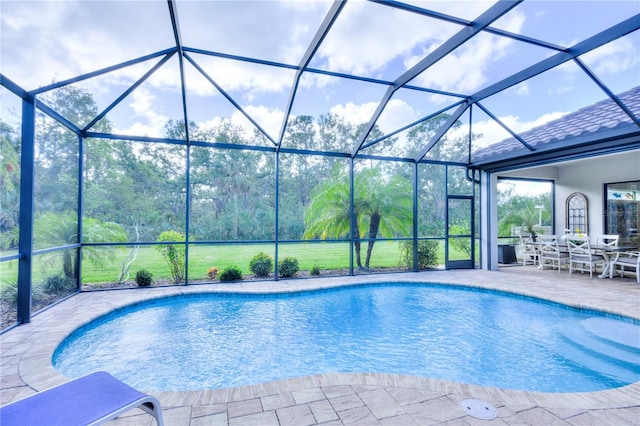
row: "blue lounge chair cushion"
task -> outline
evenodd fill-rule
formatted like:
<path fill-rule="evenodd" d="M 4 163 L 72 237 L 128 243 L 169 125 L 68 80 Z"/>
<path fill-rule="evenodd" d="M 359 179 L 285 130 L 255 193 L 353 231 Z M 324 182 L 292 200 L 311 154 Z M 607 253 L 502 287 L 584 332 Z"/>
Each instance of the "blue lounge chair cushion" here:
<path fill-rule="evenodd" d="M 154 415 L 159 426 L 163 425 L 159 402 L 155 397 L 144 394 L 117 379 L 105 372 L 96 372 L 33 395 L 0 408 L 0 422 L 1 426 L 60 425 L 68 426 L 77 425 L 96 425 L 106 422 L 135 407 L 139 407 L 150 414 Z"/>

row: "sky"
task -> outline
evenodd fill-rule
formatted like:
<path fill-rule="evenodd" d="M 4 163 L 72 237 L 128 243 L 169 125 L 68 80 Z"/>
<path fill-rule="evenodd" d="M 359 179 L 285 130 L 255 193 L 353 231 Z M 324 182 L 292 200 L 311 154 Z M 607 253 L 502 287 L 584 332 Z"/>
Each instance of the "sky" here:
<path fill-rule="evenodd" d="M 0 1 L 0 67 L 2 75 L 29 90 L 176 46 L 165 0 Z M 297 66 L 331 5 L 326 1 L 196 1 L 176 0 L 183 46 Z M 461 26 L 369 2 L 349 0 L 308 65 L 313 68 L 392 82 L 460 30 Z M 187 107 L 191 118 L 202 126 L 213 126 L 223 118 L 251 129 L 250 123 L 209 81 L 213 80 L 247 112 L 274 140 L 278 139 L 295 74 L 295 70 L 191 53 L 190 57 L 208 77 L 186 60 Z M 556 53 L 554 51 L 483 32 L 413 79 L 411 85 L 467 96 Z M 521 132 L 606 98 L 606 94 L 572 61 L 481 101 L 483 105 L 514 131 Z M 638 0 L 610 1 L 526 1 L 495 22 L 492 27 L 568 47 L 640 12 Z M 182 118 L 179 65 L 175 55 L 106 116 L 114 123 L 115 133 L 130 135 L 163 136 L 166 120 Z M 313 73 L 303 73 L 292 109 L 293 116 L 335 113 L 356 124 L 368 122 L 388 87 Z M 615 93 L 640 85 L 640 31 L 635 32 L 588 53 L 579 58 Z M 400 88 L 394 95 L 377 122 L 385 134 L 455 104 L 458 98 Z M 101 111 L 158 62 L 158 58 L 76 84 L 91 91 Z M 408 1 L 413 5 L 472 21 L 494 3 L 490 1 Z M 463 116 L 483 138 L 477 143 L 486 145 L 510 136 L 477 108 L 471 117 Z M 0 89 L 3 120 L 12 121 L 11 109 L 20 111 L 19 100 Z M 465 125 L 459 131 L 462 135 L 469 131 Z"/>

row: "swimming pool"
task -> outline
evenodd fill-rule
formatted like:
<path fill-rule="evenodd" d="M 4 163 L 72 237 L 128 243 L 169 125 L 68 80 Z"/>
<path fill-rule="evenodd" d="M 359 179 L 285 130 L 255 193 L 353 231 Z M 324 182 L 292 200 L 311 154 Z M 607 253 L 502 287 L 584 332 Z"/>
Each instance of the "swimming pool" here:
<path fill-rule="evenodd" d="M 374 372 L 406 374 L 502 388 L 549 392 L 593 391 L 623 386 L 640 380 L 640 326 L 638 322 L 591 311 L 578 310 L 554 303 L 492 291 L 441 285 L 388 283 L 297 293 L 258 295 L 236 294 L 197 294 L 176 296 L 144 302 L 111 313 L 75 331 L 54 351 L 53 364 L 64 376 L 77 377 L 92 371 L 106 370 L 134 387 L 147 390 L 192 390 L 228 387 L 327 372 Z"/>

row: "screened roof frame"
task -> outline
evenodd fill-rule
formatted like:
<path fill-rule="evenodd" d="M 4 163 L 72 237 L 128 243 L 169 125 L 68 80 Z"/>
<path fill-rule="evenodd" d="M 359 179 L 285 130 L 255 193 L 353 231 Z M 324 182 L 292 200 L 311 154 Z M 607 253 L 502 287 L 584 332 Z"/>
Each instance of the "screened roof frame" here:
<path fill-rule="evenodd" d="M 79 136 L 79 161 L 82 162 L 82 138 L 93 138 L 182 145 L 196 146 L 269 152 L 329 156 L 351 159 L 351 170 L 355 159 L 372 159 L 414 163 L 417 172 L 418 164 L 432 163 L 458 166 L 470 181 L 476 179 L 478 167 L 490 172 L 520 164 L 511 159 L 474 164 L 471 154 L 472 114 L 476 106 L 520 143 L 528 152 L 535 153 L 528 165 L 552 161 L 555 154 L 544 148 L 540 149 L 529 143 L 488 107 L 482 103 L 488 98 L 529 79 L 568 62 L 574 62 L 584 75 L 624 112 L 636 126 L 635 130 L 617 129 L 606 136 L 611 141 L 613 132 L 620 143 L 631 139 L 637 148 L 640 144 L 640 119 L 635 109 L 631 108 L 579 57 L 612 41 L 640 30 L 640 12 L 575 43 L 568 48 L 537 38 L 511 32 L 493 25 L 525 0 L 499 0 L 474 19 L 470 20 L 397 1 L 369 0 L 375 4 L 457 25 L 461 28 L 394 79 L 385 79 L 312 67 L 313 59 L 345 8 L 346 1 L 334 0 L 297 64 L 226 53 L 185 45 L 179 15 L 180 1 L 167 0 L 166 5 L 168 9 L 174 46 L 33 89 L 28 91 L 1 73 L 1 86 L 23 99 L 23 140 L 35 140 L 35 107 Z M 331 152 L 283 146 L 290 116 L 303 78 L 306 74 L 327 76 L 380 85 L 386 90 L 351 150 L 347 152 Z M 511 39 L 551 51 L 548 57 L 470 93 L 461 93 L 422 86 L 415 80 L 423 73 L 478 35 L 485 33 Z M 176 58 L 178 63 L 182 119 L 184 123 L 185 139 L 93 132 L 92 128 L 166 65 Z M 277 137 L 264 128 L 240 102 L 202 66 L 195 54 L 280 68 L 295 72 Z M 186 68 L 189 64 L 262 134 L 269 143 L 261 146 L 193 140 L 189 126 L 192 111 L 188 105 L 188 83 Z M 73 123 L 39 97 L 60 88 L 147 62 L 151 66 L 121 92 L 85 124 Z M 393 96 L 401 89 L 450 97 L 450 102 L 437 110 L 423 113 L 419 118 L 370 141 L 369 136 Z M 368 154 L 365 150 L 419 124 L 448 111 L 453 111 L 448 119 L 422 147 L 415 156 L 401 157 Z M 466 161 L 453 161 L 426 157 L 467 111 L 469 116 L 469 136 L 465 141 L 468 145 Z M 28 185 L 22 185 L 21 209 L 28 217 L 20 231 L 19 254 L 2 260 L 21 259 L 24 253 L 34 254 L 32 243 L 33 196 Z M 31 170 L 23 170 L 25 176 L 33 174 L 33 146 L 24 143 L 22 154 Z M 29 278 L 20 280 L 22 288 L 30 287 L 30 259 L 19 265 L 19 276 Z M 20 298 L 18 311 L 25 315 L 28 322 L 30 308 L 27 303 L 30 291 Z M 572 155 L 591 143 L 591 139 L 584 139 L 578 144 L 565 148 L 566 155 Z M 86 243 L 81 243 L 48 249 L 53 250 L 82 247 Z M 79 224 L 82 220 L 82 197 L 78 197 Z M 599 145 L 591 149 L 597 153 L 603 145 Z M 185 178 L 189 189 L 189 172 Z M 276 232 L 276 254 L 279 240 Z M 187 153 L 187 171 L 190 159 Z M 417 235 L 414 227 L 414 242 Z"/>
<path fill-rule="evenodd" d="M 461 116 L 475 105 L 479 108 L 531 152 L 537 150 L 480 102 L 485 99 L 551 69 L 570 61 L 575 62 L 585 75 L 596 84 L 605 95 L 618 105 L 636 126 L 640 126 L 640 119 L 579 57 L 584 54 L 640 29 L 640 14 L 637 14 L 567 48 L 539 39 L 490 26 L 525 0 L 499 0 L 473 21 L 393 0 L 368 0 L 374 3 L 463 26 L 458 32 L 393 81 L 312 68 L 309 64 L 346 4 L 346 0 L 334 0 L 329 10 L 299 63 L 295 65 L 185 46 L 182 40 L 176 0 L 166 0 L 176 46 L 101 69 L 27 91 L 2 74 L 2 86 L 23 98 L 35 97 L 37 108 L 79 135 L 86 137 L 209 146 L 265 151 L 300 152 L 310 154 L 367 158 L 384 158 L 393 160 L 417 162 L 426 161 L 425 157 Z M 185 71 L 185 59 L 272 144 L 273 148 L 191 140 L 189 126 L 185 125 L 186 140 L 174 140 L 146 136 L 110 134 L 91 132 L 91 128 L 166 63 L 177 54 L 179 62 L 183 123 L 189 123 Z M 324 152 L 283 147 L 283 141 L 301 77 L 305 73 L 325 75 L 387 86 L 387 90 L 350 153 Z M 470 94 L 455 93 L 410 84 L 416 77 L 482 31 L 548 49 L 556 53 L 501 80 Z M 295 75 L 279 133 L 276 140 L 220 85 L 209 75 L 189 53 L 193 53 L 295 70 Z M 146 73 L 125 90 L 92 120 L 81 128 L 64 117 L 37 97 L 56 89 L 154 59 L 159 59 Z M 400 88 L 449 96 L 458 100 L 436 111 L 371 141 L 366 139 L 393 95 Z M 456 111 L 414 158 L 368 155 L 361 151 L 454 107 Z M 474 167 L 469 154 L 469 166 Z"/>

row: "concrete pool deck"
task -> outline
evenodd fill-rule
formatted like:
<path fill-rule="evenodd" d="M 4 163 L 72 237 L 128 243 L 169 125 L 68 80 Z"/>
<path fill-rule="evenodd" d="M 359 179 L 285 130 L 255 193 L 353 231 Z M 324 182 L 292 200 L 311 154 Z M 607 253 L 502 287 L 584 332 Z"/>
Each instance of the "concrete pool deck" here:
<path fill-rule="evenodd" d="M 149 392 L 160 400 L 166 425 L 353 425 L 474 425 L 478 424 L 559 425 L 640 425 L 640 381 L 622 388 L 597 392 L 556 394 L 516 391 L 484 387 L 419 377 L 372 373 L 337 374 L 328 373 L 234 388 L 184 392 Z M 496 272 L 477 270 L 443 271 L 302 279 L 88 292 L 81 293 L 35 316 L 29 324 L 22 325 L 0 335 L 0 406 L 69 380 L 52 368 L 51 357 L 56 347 L 72 331 L 83 324 L 114 309 L 142 300 L 176 294 L 204 292 L 286 292 L 364 283 L 401 282 L 427 282 L 469 285 L 543 298 L 578 307 L 594 309 L 640 319 L 640 287 L 633 278 L 589 279 L 588 275 L 576 274 L 516 266 L 503 268 Z M 466 399 L 483 399 L 496 408 L 498 416 L 495 420 L 482 420 L 467 415 L 459 403 Z M 153 425 L 153 417 L 137 409 L 108 424 L 119 425 Z"/>

